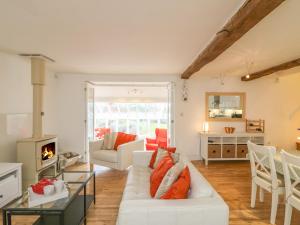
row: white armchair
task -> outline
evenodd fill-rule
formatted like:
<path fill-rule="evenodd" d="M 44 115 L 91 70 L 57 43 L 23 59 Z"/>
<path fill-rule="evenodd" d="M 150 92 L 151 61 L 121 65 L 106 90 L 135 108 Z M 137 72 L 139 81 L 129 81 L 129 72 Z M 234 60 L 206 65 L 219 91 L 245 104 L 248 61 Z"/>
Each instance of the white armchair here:
<path fill-rule="evenodd" d="M 99 165 L 112 168 L 119 170 L 123 170 L 127 169 L 131 164 L 132 166 L 132 157 L 133 159 L 132 152 L 135 151 L 140 150 L 144 150 L 144 140 L 142 139 L 138 139 L 134 141 L 123 144 L 118 146 L 118 150 L 117 151 L 113 150 L 108 150 L 102 149 L 104 140 L 102 138 L 101 140 L 93 141 L 90 142 L 89 145 L 90 158 L 91 170 L 93 169 L 93 164 Z"/>

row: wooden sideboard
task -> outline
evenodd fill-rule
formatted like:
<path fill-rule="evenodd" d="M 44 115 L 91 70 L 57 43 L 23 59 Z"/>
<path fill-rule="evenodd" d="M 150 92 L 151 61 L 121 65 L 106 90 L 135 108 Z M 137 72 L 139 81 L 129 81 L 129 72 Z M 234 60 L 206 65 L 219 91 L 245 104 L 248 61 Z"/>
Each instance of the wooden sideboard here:
<path fill-rule="evenodd" d="M 247 155 L 248 151 L 247 144 L 248 140 L 252 141 L 252 142 L 260 145 L 264 145 L 264 133 L 237 133 L 229 134 L 223 133 L 201 132 L 200 135 L 200 153 L 201 157 L 205 160 L 205 165 L 208 165 L 208 161 L 213 160 L 248 160 Z"/>

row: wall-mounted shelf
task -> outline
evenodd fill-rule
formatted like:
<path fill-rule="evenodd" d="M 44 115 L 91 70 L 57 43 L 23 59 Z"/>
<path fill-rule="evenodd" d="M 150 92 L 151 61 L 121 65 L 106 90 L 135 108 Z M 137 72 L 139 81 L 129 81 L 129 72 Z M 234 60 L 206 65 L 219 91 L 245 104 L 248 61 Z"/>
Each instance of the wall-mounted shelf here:
<path fill-rule="evenodd" d="M 264 133 L 265 129 L 265 121 L 263 120 L 246 120 L 246 132 L 249 133 Z"/>

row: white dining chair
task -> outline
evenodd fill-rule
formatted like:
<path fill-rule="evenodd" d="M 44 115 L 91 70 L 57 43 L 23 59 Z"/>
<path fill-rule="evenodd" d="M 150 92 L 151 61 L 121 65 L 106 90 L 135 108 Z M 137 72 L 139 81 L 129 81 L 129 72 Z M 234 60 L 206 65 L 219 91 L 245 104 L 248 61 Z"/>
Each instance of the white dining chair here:
<path fill-rule="evenodd" d="M 300 157 L 291 154 L 286 152 L 287 151 L 282 150 L 281 152 L 282 164 L 283 168 L 285 185 L 286 193 L 286 200 L 284 225 L 290 225 L 291 221 L 292 211 L 293 206 L 295 209 L 300 210 L 300 178 L 299 174 L 300 168 Z"/>
<path fill-rule="evenodd" d="M 279 176 L 276 171 L 275 165 L 274 158 L 276 151 L 275 147 L 269 146 L 265 146 L 257 145 L 249 141 L 247 142 L 250 160 L 252 179 L 251 203 L 251 207 L 254 208 L 255 206 L 257 188 L 258 185 L 260 189 L 260 201 L 263 202 L 264 190 L 270 192 L 272 195 L 270 223 L 275 225 L 278 203 L 279 195 L 285 193 L 284 185 L 283 176 Z"/>

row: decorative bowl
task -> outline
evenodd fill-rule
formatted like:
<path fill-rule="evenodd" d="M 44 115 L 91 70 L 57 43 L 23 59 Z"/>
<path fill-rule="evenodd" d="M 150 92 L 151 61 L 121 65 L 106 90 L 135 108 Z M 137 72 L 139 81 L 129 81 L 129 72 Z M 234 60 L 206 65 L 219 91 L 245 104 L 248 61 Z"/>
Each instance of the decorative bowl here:
<path fill-rule="evenodd" d="M 235 129 L 235 127 L 224 127 L 225 133 L 230 134 L 234 133 Z"/>

